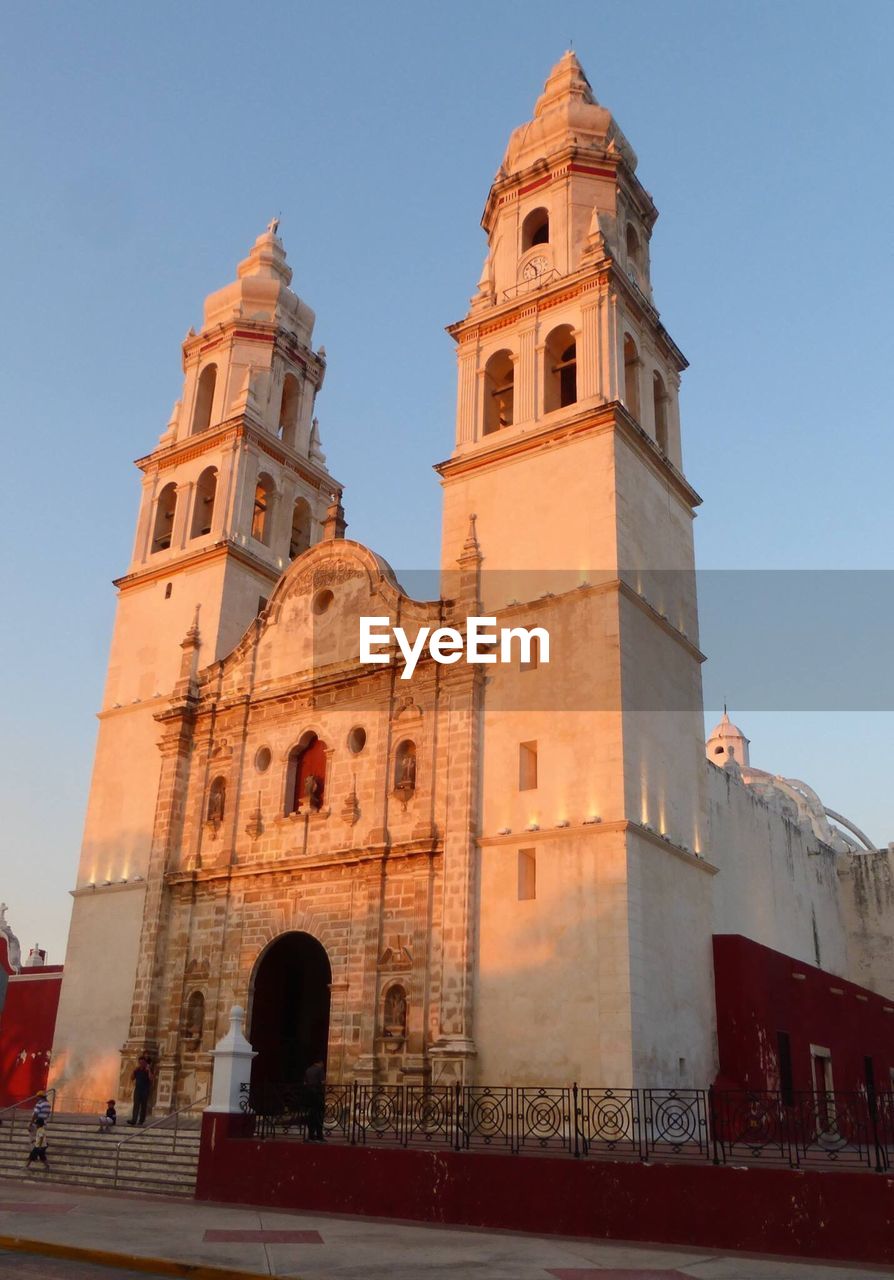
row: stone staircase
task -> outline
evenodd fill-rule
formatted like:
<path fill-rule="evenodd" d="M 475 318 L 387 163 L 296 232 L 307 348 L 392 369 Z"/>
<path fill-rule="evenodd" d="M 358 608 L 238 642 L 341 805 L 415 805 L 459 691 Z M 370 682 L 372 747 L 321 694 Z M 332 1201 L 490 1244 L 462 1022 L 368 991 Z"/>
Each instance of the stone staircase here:
<path fill-rule="evenodd" d="M 173 1120 L 153 1128 L 140 1129 L 128 1127 L 122 1120 L 109 1135 L 99 1133 L 96 1118 L 83 1115 L 55 1114 L 47 1126 L 49 1175 L 36 1165 L 26 1172 L 26 1162 L 32 1143 L 28 1131 L 29 1112 L 16 1115 L 14 1125 L 7 1112 L 0 1127 L 0 1177 L 20 1179 L 24 1176 L 48 1183 L 68 1183 L 93 1187 L 189 1197 L 194 1194 L 200 1142 L 199 1115 L 180 1116 L 176 1130 Z M 126 1138 L 122 1145 L 118 1156 L 118 1144 Z"/>

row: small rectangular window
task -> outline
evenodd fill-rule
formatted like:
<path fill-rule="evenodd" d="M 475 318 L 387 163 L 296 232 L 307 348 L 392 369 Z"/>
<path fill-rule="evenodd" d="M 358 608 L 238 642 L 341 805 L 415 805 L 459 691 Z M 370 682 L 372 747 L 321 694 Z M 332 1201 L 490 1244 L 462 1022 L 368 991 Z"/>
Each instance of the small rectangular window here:
<path fill-rule="evenodd" d="M 536 898 L 536 852 L 532 849 L 518 850 L 517 889 L 518 901 L 532 900 Z"/>
<path fill-rule="evenodd" d="M 268 598 L 263 596 L 259 596 L 258 601 L 257 612 L 259 616 L 266 608 L 268 603 Z"/>
<path fill-rule="evenodd" d="M 519 744 L 519 791 L 536 789 L 538 785 L 537 760 L 537 741 L 532 741 Z"/>
<path fill-rule="evenodd" d="M 529 656 L 527 661 L 523 659 L 520 662 L 520 671 L 526 671 L 535 670 L 539 667 L 540 653 L 540 637 L 533 634 L 530 638 L 530 643 Z"/>

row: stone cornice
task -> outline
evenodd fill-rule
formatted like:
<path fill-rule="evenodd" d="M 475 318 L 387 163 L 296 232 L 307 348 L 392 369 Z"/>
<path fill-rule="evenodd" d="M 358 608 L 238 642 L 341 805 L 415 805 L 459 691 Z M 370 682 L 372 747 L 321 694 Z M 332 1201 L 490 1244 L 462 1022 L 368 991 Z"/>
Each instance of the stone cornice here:
<path fill-rule="evenodd" d="M 205 355 L 229 341 L 231 346 L 237 341 L 254 341 L 274 346 L 290 361 L 304 369 L 308 377 L 319 387 L 325 374 L 326 361 L 310 349 L 298 343 L 290 333 L 273 323 L 248 319 L 240 317 L 188 336 L 182 344 L 182 365 L 184 372 L 192 364 L 196 363 Z"/>
<path fill-rule="evenodd" d="M 718 867 L 674 842 L 647 828 L 640 823 L 629 819 L 622 819 L 605 822 L 580 823 L 566 827 L 553 827 L 532 831 L 524 829 L 517 832 L 478 837 L 476 841 L 479 848 L 527 845 L 559 838 L 564 839 L 583 836 L 601 836 L 620 833 L 632 833 L 645 841 L 709 875 L 715 875 L 720 871 Z"/>
<path fill-rule="evenodd" d="M 169 888 L 181 890 L 208 884 L 220 883 L 249 878 L 272 877 L 299 872 L 362 868 L 368 869 L 385 862 L 405 862 L 436 859 L 443 854 L 443 840 L 439 837 L 433 840 L 401 842 L 388 846 L 377 845 L 360 849 L 343 848 L 328 854 L 306 854 L 256 862 L 165 873 L 165 883 Z"/>
<path fill-rule="evenodd" d="M 699 663 L 706 661 L 706 656 L 690 638 L 671 623 L 667 617 L 656 610 L 653 605 L 625 581 L 618 579 L 616 585 L 618 592 L 637 606 L 654 622 L 683 648 Z"/>
<path fill-rule="evenodd" d="M 246 416 L 241 415 L 224 421 L 205 432 L 189 437 L 137 459 L 134 464 L 146 474 L 162 473 L 211 452 L 243 440 L 253 444 L 272 459 L 319 491 L 327 494 L 342 486 L 322 468 L 298 454 Z"/>
<path fill-rule="evenodd" d="M 144 877 L 137 881 L 129 881 L 125 883 L 114 883 L 107 885 L 100 884 L 84 885 L 69 891 L 70 895 L 75 898 L 100 893 L 104 895 L 108 893 L 118 893 L 146 889 L 146 881 Z"/>
<path fill-rule="evenodd" d="M 122 592 L 170 577 L 186 568 L 191 568 L 227 557 L 234 558 L 247 567 L 251 568 L 271 584 L 277 583 L 282 575 L 282 570 L 273 568 L 256 556 L 248 549 L 228 540 L 222 540 L 208 547 L 167 560 L 161 565 L 149 564 L 144 568 L 114 580 L 113 584 Z"/>
<path fill-rule="evenodd" d="M 433 467 L 443 480 L 450 480 L 522 456 L 535 450 L 542 450 L 584 435 L 594 435 L 616 430 L 665 478 L 678 497 L 691 509 L 701 504 L 702 499 L 685 478 L 619 401 L 580 408 L 577 413 L 562 412 L 561 422 L 551 421 L 549 415 L 529 430 L 520 431 L 512 428 L 497 433 L 485 446 L 459 453 Z"/>
<path fill-rule="evenodd" d="M 626 304 L 640 322 L 648 325 L 679 373 L 687 368 L 689 362 L 661 322 L 658 311 L 642 291 L 632 282 L 610 256 L 593 266 L 589 265 L 558 279 L 534 292 L 526 293 L 498 304 L 485 311 L 475 311 L 446 329 L 461 348 L 504 329 L 513 328 L 556 307 L 590 293 L 597 295 L 614 290 L 622 293 Z"/>
<path fill-rule="evenodd" d="M 516 173 L 496 177 L 491 187 L 481 218 L 481 225 L 487 233 L 491 230 L 498 209 L 510 201 L 535 189 L 565 179 L 571 172 L 614 182 L 624 187 L 650 230 L 657 219 L 658 212 L 651 197 L 620 153 L 611 154 L 589 148 L 582 148 L 572 143 L 559 149 L 548 158 L 541 158 Z"/>

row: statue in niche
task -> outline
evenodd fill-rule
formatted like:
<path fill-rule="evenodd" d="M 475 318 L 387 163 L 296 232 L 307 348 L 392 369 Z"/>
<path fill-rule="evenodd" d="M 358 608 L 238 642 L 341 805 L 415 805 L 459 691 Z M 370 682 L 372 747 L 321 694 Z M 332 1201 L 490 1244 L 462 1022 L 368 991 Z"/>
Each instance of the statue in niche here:
<path fill-rule="evenodd" d="M 385 1036 L 391 1038 L 405 1038 L 407 1026 L 407 1002 L 406 993 L 402 987 L 394 986 L 388 992 L 385 999 L 383 1026 Z"/>
<path fill-rule="evenodd" d="M 189 1001 L 186 1020 L 185 1039 L 197 1047 L 201 1044 L 204 1027 L 204 998 L 200 992 L 194 992 Z"/>
<path fill-rule="evenodd" d="M 398 749 L 395 764 L 395 789 L 400 793 L 407 795 L 415 791 L 416 779 L 416 744 L 408 739 L 400 745 Z"/>
<path fill-rule="evenodd" d="M 225 807 L 226 786 L 223 778 L 217 778 L 212 785 L 209 794 L 207 813 L 207 821 L 216 833 L 223 820 Z"/>
<path fill-rule="evenodd" d="M 321 796 L 322 788 L 321 781 L 315 774 L 308 774 L 304 782 L 304 795 L 305 803 L 308 808 L 316 811 L 320 809 L 321 805 Z"/>

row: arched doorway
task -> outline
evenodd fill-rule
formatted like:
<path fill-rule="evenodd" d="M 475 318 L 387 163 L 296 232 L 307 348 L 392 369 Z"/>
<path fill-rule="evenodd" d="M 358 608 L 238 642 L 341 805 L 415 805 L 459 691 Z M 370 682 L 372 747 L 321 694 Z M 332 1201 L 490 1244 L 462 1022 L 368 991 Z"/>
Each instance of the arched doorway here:
<path fill-rule="evenodd" d="M 303 932 L 289 932 L 276 939 L 260 958 L 253 979 L 249 1038 L 257 1054 L 252 1066 L 252 1084 L 293 1084 L 303 1082 L 304 1072 L 311 1063 L 319 1059 L 326 1060 L 329 1026 L 331 968 L 325 948 L 312 936 Z"/>

